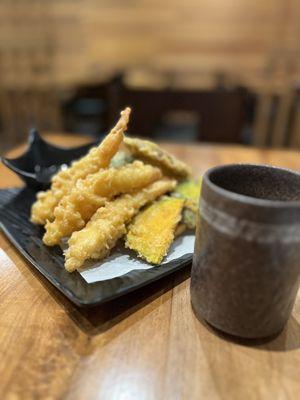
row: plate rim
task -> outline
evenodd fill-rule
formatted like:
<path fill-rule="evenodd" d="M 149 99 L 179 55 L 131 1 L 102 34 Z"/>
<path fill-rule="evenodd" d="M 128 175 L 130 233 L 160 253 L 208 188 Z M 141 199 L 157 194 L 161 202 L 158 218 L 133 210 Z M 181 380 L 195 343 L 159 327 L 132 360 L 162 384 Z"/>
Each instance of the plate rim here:
<path fill-rule="evenodd" d="M 0 228 L 10 242 L 27 261 L 57 289 L 71 301 L 80 307 L 91 307 L 105 303 L 119 297 L 127 294 L 158 280 L 171 274 L 185 267 L 192 262 L 193 254 L 189 253 L 167 263 L 144 270 L 133 270 L 121 276 L 102 281 L 87 283 L 78 271 L 72 272 L 79 275 L 77 276 L 80 280 L 80 284 L 84 286 L 86 290 L 92 289 L 96 286 L 104 286 L 110 281 L 117 279 L 128 277 L 134 272 L 141 274 L 146 273 L 147 275 L 152 274 L 152 276 L 145 277 L 136 283 L 132 283 L 113 292 L 109 295 L 103 295 L 103 291 L 100 291 L 99 295 L 91 299 L 87 300 L 77 295 L 60 281 L 55 275 L 48 273 L 46 268 L 41 267 L 40 263 L 36 261 L 24 247 L 16 240 L 11 232 L 4 222 L 0 220 Z M 2 191 L 9 191 L 18 189 L 17 194 L 24 188 L 6 188 L 0 190 Z M 6 206 L 2 205 L 0 209 Z"/>

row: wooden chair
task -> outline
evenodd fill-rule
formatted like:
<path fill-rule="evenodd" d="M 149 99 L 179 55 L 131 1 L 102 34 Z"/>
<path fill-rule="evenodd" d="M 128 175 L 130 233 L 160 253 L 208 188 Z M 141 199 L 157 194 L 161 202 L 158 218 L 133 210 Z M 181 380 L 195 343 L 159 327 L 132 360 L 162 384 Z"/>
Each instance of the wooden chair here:
<path fill-rule="evenodd" d="M 197 140 L 213 142 L 223 142 L 240 143 L 242 140 L 242 130 L 245 119 L 245 93 L 242 89 L 226 90 L 190 90 L 168 89 L 158 90 L 129 88 L 123 85 L 121 76 L 110 85 L 108 97 L 108 107 L 110 111 L 110 124 L 112 124 L 118 114 L 119 110 L 128 105 L 132 107 L 134 111 L 134 115 L 130 123 L 130 132 L 135 135 L 146 136 L 152 136 L 161 125 L 165 115 L 170 112 L 192 112 L 198 115 L 199 122 L 196 136 Z"/>
<path fill-rule="evenodd" d="M 292 117 L 290 129 L 289 146 L 291 147 L 295 147 L 300 148 L 300 88 L 296 88 L 295 91 L 293 106 L 292 113 Z"/>
<path fill-rule="evenodd" d="M 254 131 L 254 144 L 258 146 L 283 147 L 300 147 L 300 98 L 299 100 L 300 94 L 299 90 L 289 86 L 278 91 L 271 91 L 264 92 L 258 95 L 258 104 L 256 116 L 256 121 Z"/>

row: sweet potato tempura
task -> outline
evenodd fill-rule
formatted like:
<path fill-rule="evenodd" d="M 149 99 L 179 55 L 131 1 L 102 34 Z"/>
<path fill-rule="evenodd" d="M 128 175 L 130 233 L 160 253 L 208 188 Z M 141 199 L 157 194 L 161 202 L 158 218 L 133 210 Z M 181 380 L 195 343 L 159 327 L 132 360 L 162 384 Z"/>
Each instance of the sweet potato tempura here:
<path fill-rule="evenodd" d="M 140 257 L 153 264 L 160 264 L 167 253 L 171 244 L 174 239 L 174 233 L 178 223 L 181 218 L 181 214 L 184 204 L 184 199 L 178 199 L 170 197 L 165 197 L 149 206 L 138 214 L 130 225 L 126 238 L 126 247 L 136 251 Z"/>
<path fill-rule="evenodd" d="M 66 261 L 65 268 L 71 272 L 81 267 L 86 260 L 91 259 L 101 259 L 109 254 L 110 249 L 114 247 L 118 239 L 124 235 L 126 231 L 126 225 L 138 212 L 140 208 L 167 192 L 171 191 L 176 186 L 176 181 L 168 179 L 163 179 L 155 182 L 143 189 L 132 194 L 125 194 L 110 202 L 107 202 L 105 206 L 98 209 L 91 219 L 83 229 L 73 233 L 68 242 L 69 247 L 65 254 Z"/>
<path fill-rule="evenodd" d="M 104 205 L 106 201 L 119 194 L 129 193 L 135 190 L 143 188 L 161 177 L 162 175 L 159 169 L 150 165 L 145 165 L 140 161 L 136 161 L 131 164 L 128 164 L 119 169 L 113 168 L 103 169 L 96 173 L 90 175 L 86 178 L 77 182 L 69 194 L 63 197 L 59 204 L 54 211 L 55 218 L 53 222 L 48 221 L 45 226 L 46 231 L 43 240 L 46 245 L 51 246 L 59 243 L 60 239 L 66 236 L 70 236 L 73 232 L 82 229 L 99 207 Z"/>
<path fill-rule="evenodd" d="M 44 192 L 39 192 L 37 196 L 37 201 L 33 204 L 31 212 L 31 221 L 34 223 L 44 225 L 47 220 L 53 221 L 54 215 L 54 210 L 63 196 L 69 193 L 78 179 L 83 179 L 88 175 L 108 166 L 112 158 L 117 152 L 122 141 L 124 132 L 127 128 L 130 112 L 130 108 L 127 108 L 121 112 L 121 116 L 117 124 L 105 138 L 99 146 L 91 149 L 88 154 L 77 161 L 73 162 L 70 167 L 57 173 L 52 179 L 51 188 Z"/>

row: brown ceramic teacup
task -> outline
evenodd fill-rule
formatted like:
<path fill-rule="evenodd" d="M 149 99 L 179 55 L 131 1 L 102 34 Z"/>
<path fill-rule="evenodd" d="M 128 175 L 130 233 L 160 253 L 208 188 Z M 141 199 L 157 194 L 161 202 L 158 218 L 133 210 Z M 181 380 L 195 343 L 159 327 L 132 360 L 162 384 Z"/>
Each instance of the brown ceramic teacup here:
<path fill-rule="evenodd" d="M 191 300 L 195 314 L 213 326 L 229 334 L 246 338 L 261 338 L 275 335 L 283 329 L 289 317 L 294 304 L 299 285 L 300 267 L 300 174 L 289 170 L 268 166 L 235 164 L 216 167 L 206 172 L 203 179 L 191 280 Z"/>

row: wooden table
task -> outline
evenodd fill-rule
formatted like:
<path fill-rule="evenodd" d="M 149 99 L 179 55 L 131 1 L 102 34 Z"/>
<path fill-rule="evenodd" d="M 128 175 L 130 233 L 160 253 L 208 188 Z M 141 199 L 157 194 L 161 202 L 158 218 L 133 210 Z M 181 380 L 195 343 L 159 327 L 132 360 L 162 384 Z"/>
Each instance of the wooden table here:
<path fill-rule="evenodd" d="M 238 399 L 295 399 L 300 397 L 300 298 L 283 333 L 269 344 L 257 343 L 252 347 L 244 343 L 235 343 L 217 334 L 196 319 L 190 307 L 189 278 L 189 268 L 105 305 L 92 309 L 82 310 L 74 306 L 25 261 L 1 233 L 0 240 L 0 352 L 0 399 L 97 399 L 112 400 L 203 399 L 211 400 Z M 208 168 L 217 164 L 236 162 L 268 163 L 300 170 L 300 154 L 292 151 L 262 150 L 239 147 L 203 145 L 196 146 L 166 145 L 167 148 L 191 164 L 196 174 L 200 175 Z M 1 187 L 20 185 L 18 179 L 1 165 L 0 169 Z M 75 144 L 82 142 L 80 138 L 52 135 L 56 143 Z"/>

